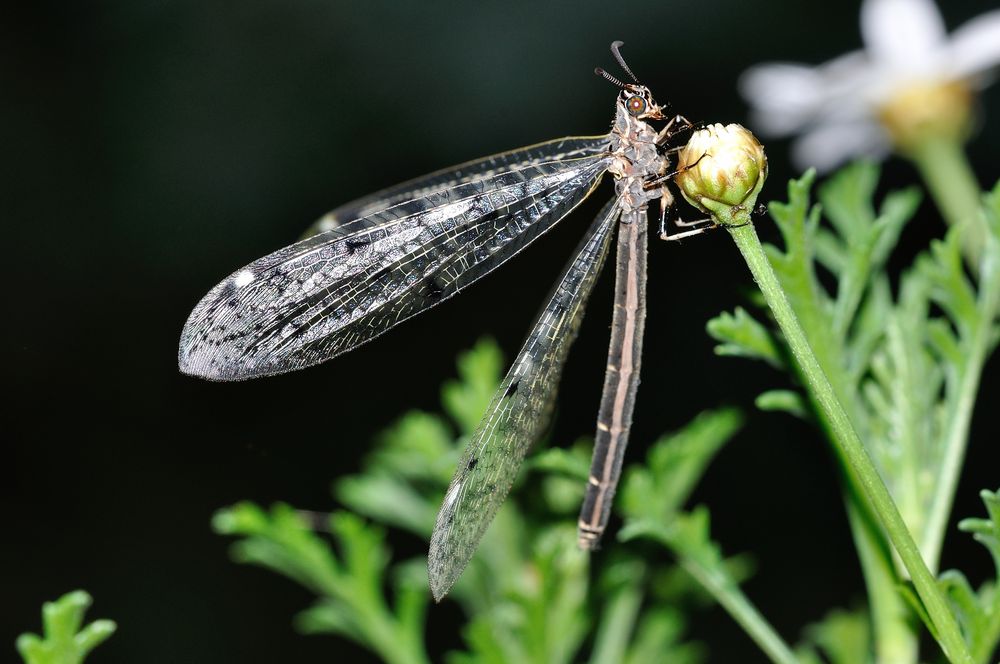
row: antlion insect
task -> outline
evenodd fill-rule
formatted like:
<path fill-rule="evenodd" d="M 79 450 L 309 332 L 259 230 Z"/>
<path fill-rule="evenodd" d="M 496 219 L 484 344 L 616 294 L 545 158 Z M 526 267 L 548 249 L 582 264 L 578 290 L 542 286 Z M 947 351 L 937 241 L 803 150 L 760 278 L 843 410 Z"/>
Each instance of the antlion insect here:
<path fill-rule="evenodd" d="M 638 381 L 645 312 L 647 205 L 659 199 L 661 237 L 672 240 L 702 232 L 707 224 L 676 222 L 694 228 L 668 236 L 663 226 L 674 199 L 666 185 L 672 179 L 669 140 L 691 125 L 680 115 L 668 120 L 648 89 L 640 84 L 620 54 L 621 41 L 612 43 L 613 56 L 632 82 L 625 83 L 601 69 L 594 71 L 620 88 L 612 130 L 602 136 L 565 138 L 479 159 L 389 188 L 336 209 L 317 222 L 314 235 L 253 262 L 229 276 L 209 292 L 193 310 L 183 330 L 179 350 L 180 371 L 211 380 L 233 381 L 286 372 L 318 364 L 367 342 L 401 322 L 445 300 L 511 258 L 563 218 L 593 192 L 606 172 L 615 176 L 615 195 L 592 222 L 465 450 L 438 515 L 430 546 L 429 573 L 433 596 L 439 600 L 460 576 L 513 483 L 526 451 L 547 425 L 564 361 L 579 328 L 587 300 L 608 253 L 614 230 L 619 227 L 613 324 L 591 472 L 579 520 L 579 546 L 594 549 L 607 524 L 629 434 Z M 666 122 L 658 131 L 650 121 Z"/>

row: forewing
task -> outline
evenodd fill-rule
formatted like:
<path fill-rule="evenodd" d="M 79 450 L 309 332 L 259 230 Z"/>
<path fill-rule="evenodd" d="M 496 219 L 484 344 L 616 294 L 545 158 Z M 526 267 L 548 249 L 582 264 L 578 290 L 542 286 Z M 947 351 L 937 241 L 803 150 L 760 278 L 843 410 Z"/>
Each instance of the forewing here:
<path fill-rule="evenodd" d="M 449 189 L 464 183 L 507 171 L 515 167 L 586 157 L 605 151 L 610 140 L 607 135 L 592 137 L 567 137 L 485 157 L 409 180 L 339 206 L 319 219 L 303 234 L 303 238 L 334 229 L 356 220 L 371 217 L 374 213 L 411 199 L 422 197 L 443 189 Z"/>
<path fill-rule="evenodd" d="M 507 167 L 422 196 L 407 199 L 259 259 L 235 273 L 211 290 L 193 311 L 182 332 L 178 363 L 183 372 L 215 380 L 239 380 L 290 371 L 326 361 L 371 339 L 404 320 L 454 295 L 458 290 L 490 272 L 554 225 L 594 189 L 608 166 L 610 156 L 595 147 L 590 155 L 539 161 L 533 149 L 528 147 L 523 164 L 511 153 Z"/>
<path fill-rule="evenodd" d="M 548 424 L 564 360 L 579 328 L 587 300 L 606 257 L 620 209 L 614 201 L 603 209 L 589 229 L 575 257 L 564 272 L 510 370 L 496 392 L 482 421 L 466 448 L 444 499 L 432 536 L 429 555 L 429 575 L 432 594 L 440 601 L 463 571 L 512 485 L 527 450 Z"/>

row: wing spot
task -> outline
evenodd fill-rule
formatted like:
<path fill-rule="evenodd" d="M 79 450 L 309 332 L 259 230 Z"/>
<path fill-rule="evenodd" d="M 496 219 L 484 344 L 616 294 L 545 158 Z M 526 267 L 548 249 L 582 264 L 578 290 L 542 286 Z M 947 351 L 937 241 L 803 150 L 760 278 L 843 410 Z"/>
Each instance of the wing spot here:
<path fill-rule="evenodd" d="M 453 506 L 459 495 L 461 488 L 461 484 L 459 483 L 451 487 L 448 491 L 443 502 L 442 510 L 446 510 L 451 511 Z"/>
<path fill-rule="evenodd" d="M 349 238 L 345 240 L 345 246 L 347 249 L 348 254 L 354 254 L 358 250 L 362 248 L 366 247 L 371 243 L 366 240 L 353 239 Z"/>
<path fill-rule="evenodd" d="M 233 279 L 233 283 L 237 288 L 241 288 L 251 283 L 255 278 L 254 273 L 248 269 L 244 269 L 235 275 Z"/>
<path fill-rule="evenodd" d="M 442 297 L 444 293 L 444 287 L 437 277 L 438 276 L 431 276 L 427 281 L 427 292 L 428 296 L 436 299 Z"/>

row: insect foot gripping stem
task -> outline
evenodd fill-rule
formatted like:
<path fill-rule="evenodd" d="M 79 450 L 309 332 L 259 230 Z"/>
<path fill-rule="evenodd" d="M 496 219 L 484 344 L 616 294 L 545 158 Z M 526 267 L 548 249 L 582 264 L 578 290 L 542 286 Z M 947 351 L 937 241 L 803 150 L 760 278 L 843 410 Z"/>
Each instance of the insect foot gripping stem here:
<path fill-rule="evenodd" d="M 767 176 L 768 166 L 763 147 L 750 131 L 738 124 L 723 125 L 714 124 L 694 133 L 678 157 L 678 173 L 675 180 L 685 199 L 694 206 L 712 215 L 717 223 L 723 226 L 746 223 Z"/>

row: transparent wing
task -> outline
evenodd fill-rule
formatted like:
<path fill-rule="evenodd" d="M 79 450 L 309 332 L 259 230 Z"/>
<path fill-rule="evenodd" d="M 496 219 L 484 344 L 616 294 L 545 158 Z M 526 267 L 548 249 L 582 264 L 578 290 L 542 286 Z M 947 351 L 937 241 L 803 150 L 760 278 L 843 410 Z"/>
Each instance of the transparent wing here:
<path fill-rule="evenodd" d="M 547 425 L 564 361 L 581 322 L 587 300 L 605 259 L 620 210 L 615 201 L 606 205 L 588 231 L 575 257 L 563 274 L 514 363 L 493 398 L 485 416 L 466 448 L 444 499 L 432 536 L 429 555 L 429 574 L 432 593 L 440 601 L 463 571 L 512 485 L 527 450 Z"/>
<path fill-rule="evenodd" d="M 340 206 L 319 219 L 303 234 L 304 238 L 344 226 L 348 222 L 368 217 L 377 212 L 414 198 L 420 197 L 478 179 L 482 179 L 518 166 L 536 165 L 541 163 L 586 157 L 605 150 L 610 140 L 607 136 L 592 137 L 569 137 L 541 143 L 511 151 L 492 155 L 428 174 L 373 193 Z"/>
<path fill-rule="evenodd" d="M 402 321 L 445 300 L 503 263 L 555 224 L 594 190 L 610 161 L 605 145 L 596 139 L 576 139 L 590 143 L 585 155 L 565 158 L 562 150 L 549 160 L 539 160 L 537 146 L 524 149 L 524 161 L 517 161 L 518 151 L 506 154 L 504 168 L 485 170 L 456 184 L 380 208 L 375 212 L 261 258 L 233 274 L 210 291 L 194 309 L 182 331 L 178 363 L 183 372 L 215 380 L 239 380 L 290 371 L 322 362 L 368 341 Z M 446 179 L 446 172 L 432 177 Z"/>

